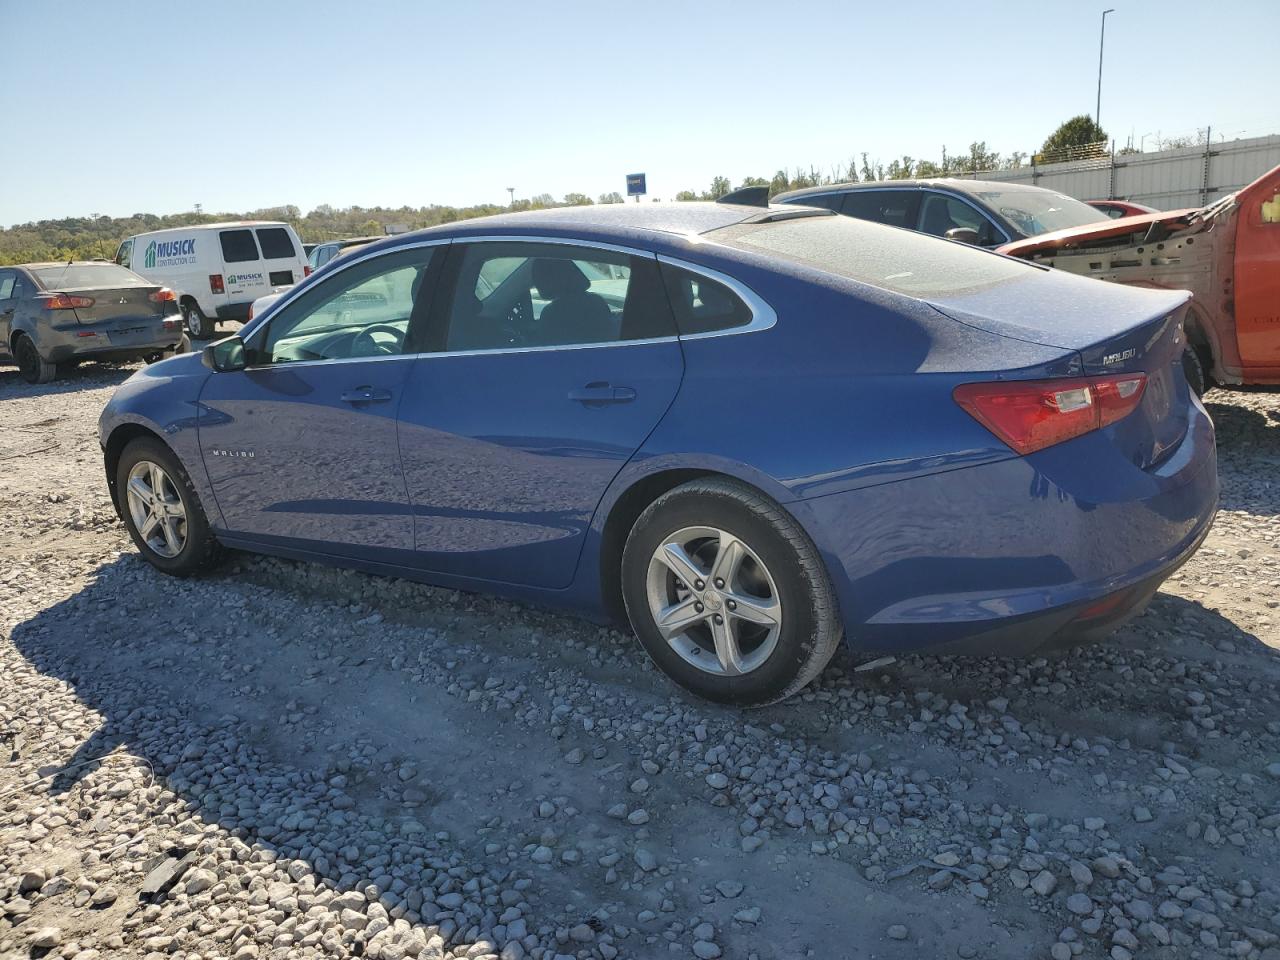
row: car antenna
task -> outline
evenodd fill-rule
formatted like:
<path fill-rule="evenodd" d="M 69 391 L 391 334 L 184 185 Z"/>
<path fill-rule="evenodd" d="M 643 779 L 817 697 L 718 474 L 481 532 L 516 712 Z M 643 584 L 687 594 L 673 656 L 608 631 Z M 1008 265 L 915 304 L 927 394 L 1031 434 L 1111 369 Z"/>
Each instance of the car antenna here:
<path fill-rule="evenodd" d="M 769 185 L 764 185 L 742 187 L 719 198 L 717 203 L 759 207 L 769 207 Z"/>

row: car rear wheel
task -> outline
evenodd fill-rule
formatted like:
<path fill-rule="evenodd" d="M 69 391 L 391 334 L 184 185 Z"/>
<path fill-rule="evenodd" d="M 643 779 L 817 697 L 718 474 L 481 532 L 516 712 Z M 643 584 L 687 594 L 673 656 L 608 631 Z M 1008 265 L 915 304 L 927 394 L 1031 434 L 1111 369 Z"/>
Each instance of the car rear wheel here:
<path fill-rule="evenodd" d="M 156 439 L 140 438 L 129 443 L 122 453 L 116 472 L 116 494 L 130 536 L 144 557 L 159 570 L 175 576 L 187 576 L 208 568 L 216 561 L 220 549 L 189 477 L 173 453 Z"/>
<path fill-rule="evenodd" d="M 745 486 L 726 480 L 711 479 L 684 484 L 659 497 L 638 519 L 625 546 L 622 567 L 623 596 L 632 626 L 651 659 L 673 680 L 695 694 L 719 702 L 755 707 L 784 699 L 813 681 L 834 654 L 841 632 L 835 599 L 824 565 L 808 536 L 778 505 Z"/>
<path fill-rule="evenodd" d="M 25 334 L 19 334 L 14 349 L 15 360 L 24 379 L 31 384 L 40 384 L 50 382 L 57 374 L 57 365 L 41 357 L 33 341 Z"/>
<path fill-rule="evenodd" d="M 182 306 L 184 320 L 189 336 L 193 339 L 198 339 L 202 340 L 211 338 L 215 331 L 215 324 L 206 317 L 197 303 L 193 301 L 186 301 Z"/>

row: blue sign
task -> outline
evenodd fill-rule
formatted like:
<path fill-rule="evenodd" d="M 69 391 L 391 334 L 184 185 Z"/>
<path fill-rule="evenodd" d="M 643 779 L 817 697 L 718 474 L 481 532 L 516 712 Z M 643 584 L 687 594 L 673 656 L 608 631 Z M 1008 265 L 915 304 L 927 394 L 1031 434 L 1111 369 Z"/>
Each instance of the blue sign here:
<path fill-rule="evenodd" d="M 646 183 L 646 175 L 643 173 L 631 174 L 626 176 L 627 196 L 635 196 L 647 194 Z"/>

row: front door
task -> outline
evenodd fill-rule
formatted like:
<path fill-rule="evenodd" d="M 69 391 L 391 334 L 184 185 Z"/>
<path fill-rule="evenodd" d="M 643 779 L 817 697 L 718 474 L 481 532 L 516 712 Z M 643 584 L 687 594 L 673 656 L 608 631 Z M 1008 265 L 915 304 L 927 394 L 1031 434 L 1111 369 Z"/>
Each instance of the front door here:
<path fill-rule="evenodd" d="M 682 354 L 654 258 L 588 247 L 528 242 L 475 242 L 454 247 L 441 289 L 451 291 L 433 315 L 428 350 L 414 366 L 400 412 L 400 446 L 413 512 L 419 566 L 449 575 L 550 588 L 566 587 L 573 577 L 589 523 L 607 486 L 660 420 L 674 398 L 683 374 Z"/>
<path fill-rule="evenodd" d="M 410 323 L 427 306 L 434 277 L 431 262 L 442 247 L 428 246 L 399 250 L 346 266 L 274 313 L 246 338 L 247 370 L 210 375 L 200 397 L 199 442 L 227 531 L 242 537 L 284 546 L 358 557 L 395 560 L 387 551 L 412 551 L 413 530 L 397 443 L 396 417 L 414 358 L 404 350 Z"/>

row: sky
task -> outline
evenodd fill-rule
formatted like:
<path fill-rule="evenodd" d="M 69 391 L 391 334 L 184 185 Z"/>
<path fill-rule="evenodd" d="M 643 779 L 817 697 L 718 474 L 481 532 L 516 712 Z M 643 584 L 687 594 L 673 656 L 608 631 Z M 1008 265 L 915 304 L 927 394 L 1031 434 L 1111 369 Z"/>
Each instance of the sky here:
<path fill-rule="evenodd" d="M 779 168 L 840 167 L 863 152 L 884 163 L 903 154 L 936 160 L 981 139 L 998 152 L 1033 151 L 1062 120 L 1095 109 L 1100 15 L 1106 2 L 827 2 L 540 0 L 324 0 L 0 1 L 0 36 L 5 38 L 0 113 L 11 121 L 0 148 L 0 224 L 94 214 L 244 211 L 283 204 L 348 206 L 507 203 L 508 195 L 625 192 L 625 174 L 645 171 L 651 196 L 669 198 L 682 189 L 704 190 L 715 175 L 771 177 Z M 1278 0 L 1110 0 L 1100 120 L 1117 141 L 1184 134 L 1212 125 L 1214 138 L 1280 133 L 1280 58 L 1274 55 L 1280 12 Z"/>

